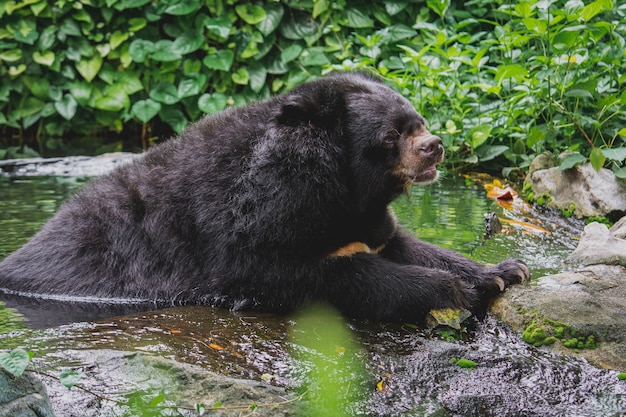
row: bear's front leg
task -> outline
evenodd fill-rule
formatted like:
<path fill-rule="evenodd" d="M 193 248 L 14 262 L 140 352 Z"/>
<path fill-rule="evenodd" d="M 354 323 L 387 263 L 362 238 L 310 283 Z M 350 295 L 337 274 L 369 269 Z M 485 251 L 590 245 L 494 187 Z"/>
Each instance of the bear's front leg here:
<path fill-rule="evenodd" d="M 353 255 L 329 259 L 325 262 L 324 273 L 324 288 L 326 299 L 345 315 L 352 317 L 388 321 L 407 321 L 422 323 L 430 310 L 448 308 L 468 309 L 481 316 L 484 307 L 475 288 L 447 271 L 406 264 L 399 264 L 376 254 L 358 253 Z"/>
<path fill-rule="evenodd" d="M 395 235 L 380 253 L 384 257 L 398 263 L 416 265 L 448 271 L 473 286 L 481 298 L 491 298 L 512 285 L 530 281 L 530 270 L 522 261 L 514 259 L 508 259 L 494 266 L 487 266 L 481 265 L 453 251 L 431 244 L 417 240 L 399 228 Z"/>

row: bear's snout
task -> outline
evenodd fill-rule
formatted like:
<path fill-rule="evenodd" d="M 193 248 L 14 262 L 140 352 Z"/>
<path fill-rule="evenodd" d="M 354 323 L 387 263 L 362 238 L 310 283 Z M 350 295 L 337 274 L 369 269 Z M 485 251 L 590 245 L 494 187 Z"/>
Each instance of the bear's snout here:
<path fill-rule="evenodd" d="M 437 159 L 443 154 L 443 150 L 442 141 L 440 137 L 433 135 L 429 135 L 423 140 L 422 140 L 420 145 L 419 150 L 423 157 Z"/>

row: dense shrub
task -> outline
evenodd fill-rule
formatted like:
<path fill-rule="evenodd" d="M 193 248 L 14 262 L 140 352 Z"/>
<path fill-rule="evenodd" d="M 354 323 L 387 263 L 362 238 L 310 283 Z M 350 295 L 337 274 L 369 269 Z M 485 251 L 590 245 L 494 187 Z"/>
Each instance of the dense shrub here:
<path fill-rule="evenodd" d="M 527 165 L 531 155 L 546 149 L 577 151 L 567 164 L 576 164 L 590 156 L 597 166 L 609 161 L 617 172 L 623 174 L 625 127 L 625 6 L 616 6 L 609 0 L 589 2 L 532 0 L 519 2 L 475 0 L 469 2 L 388 0 L 384 2 L 308 0 L 261 1 L 253 3 L 237 0 L 95 0 L 69 1 L 15 0 L 0 4 L 0 159 L 38 152 L 47 155 L 148 147 L 153 140 L 179 131 L 202 115 L 284 91 L 305 80 L 336 69 L 372 68 L 397 85 L 430 120 L 432 129 L 443 136 L 454 164 L 486 163 L 515 168 Z M 102 142 L 110 145 L 96 149 Z"/>

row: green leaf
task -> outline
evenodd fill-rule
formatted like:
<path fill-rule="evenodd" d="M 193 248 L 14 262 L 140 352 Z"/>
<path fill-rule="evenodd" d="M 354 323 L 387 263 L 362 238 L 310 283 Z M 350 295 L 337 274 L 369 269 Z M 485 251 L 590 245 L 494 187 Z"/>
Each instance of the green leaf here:
<path fill-rule="evenodd" d="M 225 16 L 215 18 L 211 18 L 206 21 L 206 28 L 212 33 L 219 37 L 224 39 L 229 37 L 231 28 L 232 28 L 232 24 L 230 20 Z"/>
<path fill-rule="evenodd" d="M 352 7 L 347 9 L 347 26 L 353 28 L 369 28 L 374 26 L 374 21 L 368 16 L 360 10 Z"/>
<path fill-rule="evenodd" d="M 9 69 L 8 74 L 13 77 L 15 77 L 24 72 L 26 69 L 27 68 L 25 64 L 20 64 L 16 66 L 10 66 Z"/>
<path fill-rule="evenodd" d="M 82 373 L 80 370 L 66 369 L 61 372 L 59 376 L 59 380 L 66 388 L 70 389 L 78 383 L 82 377 Z"/>
<path fill-rule="evenodd" d="M 167 82 L 159 82 L 149 93 L 150 98 L 158 102 L 169 105 L 177 103 L 179 101 L 178 94 L 176 87 L 172 84 Z"/>
<path fill-rule="evenodd" d="M 561 171 L 565 170 L 570 169 L 578 165 L 587 161 L 587 158 L 580 153 L 576 152 L 568 155 L 561 161 L 559 167 L 558 167 Z"/>
<path fill-rule="evenodd" d="M 403 11 L 408 5 L 408 1 L 404 0 L 386 0 L 388 1 L 384 1 L 385 9 L 387 13 L 391 16 L 393 16 Z"/>
<path fill-rule="evenodd" d="M 8 50 L 0 52 L 0 60 L 8 62 L 14 62 L 20 60 L 22 57 L 22 50 L 20 49 L 10 49 L 12 50 Z"/>
<path fill-rule="evenodd" d="M 202 91 L 206 82 L 207 78 L 204 74 L 196 73 L 190 73 L 185 76 L 181 81 L 178 86 L 178 91 L 177 91 L 179 99 L 196 95 L 199 95 Z"/>
<path fill-rule="evenodd" d="M 281 60 L 285 64 L 290 62 L 297 58 L 302 52 L 304 48 L 300 44 L 294 43 L 284 49 L 280 54 Z"/>
<path fill-rule="evenodd" d="M 33 97 L 27 97 L 17 110 L 17 114 L 18 118 L 23 118 L 34 114 L 42 110 L 45 106 L 45 102 Z"/>
<path fill-rule="evenodd" d="M 625 137 L 626 137 L 626 128 L 623 128 L 621 129 L 616 133 L 620 136 Z"/>
<path fill-rule="evenodd" d="M 17 377 L 21 376 L 27 367 L 30 362 L 30 355 L 24 349 L 16 348 L 9 352 L 0 352 L 0 365 L 5 369 L 12 374 Z"/>
<path fill-rule="evenodd" d="M 467 369 L 472 369 L 476 368 L 477 365 L 475 361 L 470 360 L 466 359 L 458 359 L 460 360 L 456 361 L 457 366 Z"/>
<path fill-rule="evenodd" d="M 537 127 L 533 127 L 529 132 L 527 137 L 526 144 L 528 147 L 532 147 L 536 144 L 542 140 L 543 140 L 547 137 L 546 136 L 545 132 L 541 129 Z"/>
<path fill-rule="evenodd" d="M 625 160 L 626 160 L 626 147 L 621 147 L 619 148 L 604 148 L 603 147 L 602 152 L 606 158 L 607 159 L 614 161 L 621 162 Z"/>
<path fill-rule="evenodd" d="M 111 49 L 114 50 L 129 38 L 129 33 L 127 32 L 115 31 L 111 36 L 110 41 Z"/>
<path fill-rule="evenodd" d="M 82 34 L 79 25 L 73 20 L 69 18 L 63 20 L 59 28 L 62 33 L 68 36 L 74 36 L 78 37 L 83 35 Z"/>
<path fill-rule="evenodd" d="M 64 119 L 69 120 L 73 118 L 76 113 L 78 104 L 74 97 L 70 94 L 65 94 L 61 100 L 54 103 L 54 107 L 57 111 Z"/>
<path fill-rule="evenodd" d="M 177 37 L 174 41 L 174 49 L 178 51 L 179 54 L 184 55 L 194 52 L 201 48 L 205 44 L 205 40 L 201 33 L 195 30 L 187 30 Z"/>
<path fill-rule="evenodd" d="M 167 107 L 162 109 L 159 113 L 160 119 L 169 124 L 176 133 L 182 132 L 187 125 L 188 121 L 185 115 L 179 110 L 171 107 Z"/>
<path fill-rule="evenodd" d="M 528 76 L 528 71 L 522 66 L 518 64 L 510 64 L 508 65 L 501 65 L 497 68 L 496 72 L 495 79 L 498 83 L 502 83 L 502 81 L 512 78 L 519 80 L 524 78 Z"/>
<path fill-rule="evenodd" d="M 304 51 L 300 57 L 299 62 L 304 66 L 322 66 L 330 64 L 329 60 L 325 54 L 323 48 L 319 47 L 313 47 Z"/>
<path fill-rule="evenodd" d="M 50 83 L 46 78 L 29 75 L 25 75 L 21 77 L 22 81 L 33 95 L 39 99 L 46 100 L 50 98 Z"/>
<path fill-rule="evenodd" d="M 417 35 L 417 32 L 413 29 L 405 25 L 401 24 L 397 24 L 389 27 L 383 32 L 383 40 L 387 43 L 395 43 L 401 40 L 413 37 Z"/>
<path fill-rule="evenodd" d="M 280 24 L 284 14 L 284 10 L 282 5 L 278 2 L 272 2 L 270 3 L 266 3 L 265 6 L 266 18 L 260 22 L 257 26 L 259 30 L 264 36 L 268 36 L 276 30 Z"/>
<path fill-rule="evenodd" d="M 589 159 L 593 167 L 596 171 L 600 171 L 600 170 L 603 166 L 606 160 L 606 158 L 604 154 L 601 149 L 596 147 L 592 149 L 590 154 Z"/>
<path fill-rule="evenodd" d="M 426 2 L 428 7 L 433 11 L 441 18 L 443 19 L 444 16 L 450 4 L 450 0 L 427 0 Z"/>
<path fill-rule="evenodd" d="M 482 124 L 472 128 L 468 130 L 466 137 L 472 148 L 475 149 L 482 145 L 488 140 L 492 127 L 486 124 Z"/>
<path fill-rule="evenodd" d="M 128 21 L 129 26 L 128 30 L 130 31 L 128 32 L 137 32 L 142 29 L 147 25 L 147 20 L 144 18 L 133 18 Z"/>
<path fill-rule="evenodd" d="M 488 145 L 482 145 L 475 151 L 478 156 L 480 162 L 484 162 L 492 160 L 503 153 L 509 150 L 509 147 L 504 145 L 494 145 L 496 146 Z"/>
<path fill-rule="evenodd" d="M 144 87 L 142 83 L 137 74 L 129 72 L 123 72 L 118 74 L 116 78 L 115 83 L 122 88 L 122 89 L 127 95 L 131 95 L 137 92 L 142 91 Z"/>
<path fill-rule="evenodd" d="M 143 123 L 146 123 L 153 119 L 159 112 L 161 109 L 161 104 L 151 99 L 147 99 L 145 100 L 141 100 L 134 103 L 131 109 L 131 115 Z"/>
<path fill-rule="evenodd" d="M 94 107 L 100 110 L 111 112 L 117 112 L 130 107 L 130 98 L 123 89 L 124 86 L 114 85 L 110 88 L 106 89 L 104 95 L 100 97 L 95 100 Z"/>
<path fill-rule="evenodd" d="M 182 59 L 182 55 L 177 48 L 173 41 L 167 40 L 158 40 L 154 45 L 154 51 L 150 55 L 154 60 L 159 61 L 165 62 L 178 61 Z"/>
<path fill-rule="evenodd" d="M 597 15 L 603 12 L 608 11 L 613 9 L 613 1 L 609 0 L 597 0 L 585 6 L 581 12 L 581 17 L 585 22 L 589 21 Z"/>
<path fill-rule="evenodd" d="M 523 18 L 523 22 L 526 27 L 529 31 L 532 31 L 540 34 L 544 34 L 548 31 L 547 30 L 548 27 L 546 21 L 530 17 Z"/>
<path fill-rule="evenodd" d="M 76 69 L 83 77 L 87 82 L 91 82 L 94 79 L 101 68 L 103 62 L 102 58 L 99 54 L 95 54 L 92 58 L 88 59 L 83 59 L 76 63 Z"/>
<path fill-rule="evenodd" d="M 38 44 L 40 50 L 48 50 L 52 48 L 56 41 L 56 37 L 57 29 L 55 26 L 47 26 L 41 33 L 39 37 Z"/>
<path fill-rule="evenodd" d="M 221 111 L 227 107 L 228 98 L 225 94 L 221 93 L 214 93 L 212 94 L 204 94 L 199 98 L 198 102 L 198 106 L 201 111 L 208 114 L 212 114 L 217 113 Z"/>
<path fill-rule="evenodd" d="M 329 4 L 327 0 L 315 0 L 314 5 L 312 17 L 315 19 L 323 13 L 329 8 Z"/>
<path fill-rule="evenodd" d="M 202 2 L 200 2 L 193 0 L 183 0 L 181 1 L 175 1 L 171 4 L 165 9 L 165 13 L 167 14 L 179 16 L 188 15 L 194 12 L 202 6 Z"/>
<path fill-rule="evenodd" d="M 234 83 L 240 85 L 247 85 L 249 81 L 249 75 L 248 71 L 244 68 L 239 68 L 236 72 L 232 73 L 231 77 Z"/>
<path fill-rule="evenodd" d="M 55 56 L 54 52 L 50 51 L 46 51 L 42 53 L 38 51 L 35 51 L 32 56 L 34 61 L 39 64 L 42 65 L 50 67 L 54 62 L 55 58 Z"/>
<path fill-rule="evenodd" d="M 249 79 L 249 84 L 251 89 L 256 93 L 261 91 L 265 85 L 266 80 L 267 76 L 267 70 L 263 65 L 259 64 L 255 64 L 248 67 Z"/>
<path fill-rule="evenodd" d="M 617 178 L 624 179 L 626 179 L 626 166 L 620 166 L 614 165 L 613 168 L 613 172 Z"/>
<path fill-rule="evenodd" d="M 262 7 L 249 3 L 241 4 L 235 7 L 236 12 L 247 24 L 251 25 L 255 25 L 259 23 L 265 19 L 267 15 L 266 11 Z"/>
<path fill-rule="evenodd" d="M 92 92 L 93 85 L 89 83 L 85 82 L 80 82 L 76 81 L 71 83 L 69 89 L 70 93 L 76 100 L 79 104 L 84 106 L 87 105 L 91 96 Z"/>
<path fill-rule="evenodd" d="M 207 55 L 203 60 L 203 64 L 208 68 L 217 70 L 222 71 L 230 71 L 232 65 L 234 60 L 234 52 L 230 50 L 221 50 L 216 53 L 211 55 Z"/>
<path fill-rule="evenodd" d="M 280 32 L 285 39 L 294 40 L 299 40 L 314 36 L 318 30 L 318 23 L 314 20 L 304 14 L 292 14 L 285 20 L 282 23 L 279 27 Z"/>
<path fill-rule="evenodd" d="M 141 39 L 136 39 L 131 42 L 129 49 L 130 55 L 134 62 L 143 63 L 146 57 L 150 54 L 155 50 L 155 46 L 153 42 L 147 40 Z"/>

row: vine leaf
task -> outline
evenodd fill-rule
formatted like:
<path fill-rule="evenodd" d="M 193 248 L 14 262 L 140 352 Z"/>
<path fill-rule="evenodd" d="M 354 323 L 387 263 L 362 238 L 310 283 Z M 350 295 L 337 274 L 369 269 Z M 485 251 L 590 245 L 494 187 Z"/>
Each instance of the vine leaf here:
<path fill-rule="evenodd" d="M 22 349 L 17 348 L 9 352 L 0 352 L 0 365 L 5 369 L 12 374 L 17 377 L 21 376 L 27 367 L 30 362 L 30 357 L 29 353 Z"/>
<path fill-rule="evenodd" d="M 81 371 L 72 369 L 67 369 L 60 372 L 59 379 L 62 384 L 69 389 L 70 389 L 79 382 L 83 375 Z"/>
<path fill-rule="evenodd" d="M 91 59 L 86 60 L 84 59 L 76 63 L 76 69 L 87 82 L 91 82 L 95 77 L 98 73 L 101 67 L 103 62 L 102 58 L 99 54 L 95 54 Z"/>
<path fill-rule="evenodd" d="M 74 97 L 70 94 L 65 94 L 61 100 L 54 103 L 54 107 L 57 111 L 64 119 L 69 120 L 73 118 L 76 113 L 77 107 L 77 102 Z"/>
<path fill-rule="evenodd" d="M 592 149 L 589 159 L 595 171 L 599 171 L 603 166 L 606 160 L 606 158 L 601 149 L 596 147 L 596 148 Z"/>
<path fill-rule="evenodd" d="M 137 119 L 143 123 L 146 123 L 156 116 L 161 109 L 161 104 L 151 99 L 147 99 L 145 100 L 141 100 L 134 103 L 131 109 L 131 114 Z"/>

